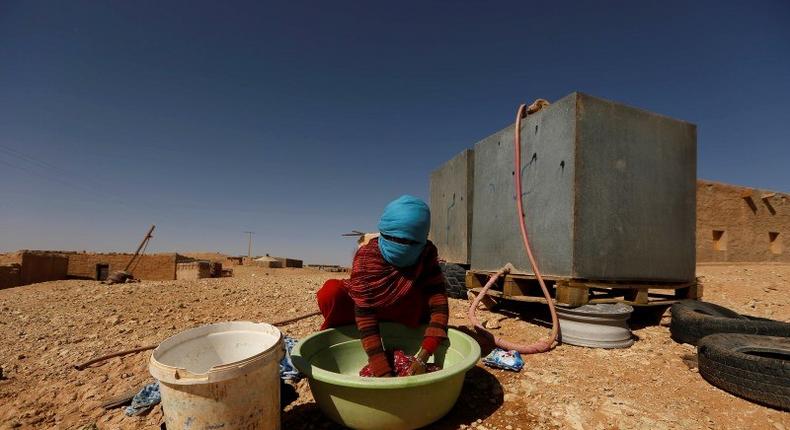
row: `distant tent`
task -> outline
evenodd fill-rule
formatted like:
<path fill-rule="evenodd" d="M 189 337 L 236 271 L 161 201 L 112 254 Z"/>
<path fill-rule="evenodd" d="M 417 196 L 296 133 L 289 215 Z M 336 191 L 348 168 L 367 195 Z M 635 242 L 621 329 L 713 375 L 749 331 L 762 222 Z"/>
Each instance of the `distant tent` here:
<path fill-rule="evenodd" d="M 274 268 L 282 268 L 283 266 L 281 261 L 273 257 L 270 257 L 268 254 L 265 256 L 253 259 L 255 265 L 263 267 Z"/>

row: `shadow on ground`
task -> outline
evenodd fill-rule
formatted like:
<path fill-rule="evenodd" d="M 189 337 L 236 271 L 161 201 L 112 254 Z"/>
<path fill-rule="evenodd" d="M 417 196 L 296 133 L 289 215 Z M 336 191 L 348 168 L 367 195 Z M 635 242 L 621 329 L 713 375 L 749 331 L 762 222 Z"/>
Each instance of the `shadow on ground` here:
<path fill-rule="evenodd" d="M 548 328 L 551 327 L 551 318 L 548 307 L 544 304 L 530 303 L 503 300 L 498 305 L 493 308 L 493 311 L 504 316 L 515 318 Z M 671 305 L 655 305 L 638 307 L 634 307 L 634 312 L 628 323 L 632 329 L 636 330 L 651 326 L 656 326 L 660 324 L 664 315 Z"/>
<path fill-rule="evenodd" d="M 491 415 L 503 404 L 504 394 L 502 386 L 493 374 L 492 375 L 487 369 L 475 366 L 466 375 L 463 388 L 459 398 L 452 410 L 443 419 L 425 428 L 438 430 L 451 429 L 457 429 L 461 424 L 470 425 L 479 419 L 484 420 Z M 345 428 L 331 422 L 324 417 L 315 403 L 299 404 L 282 414 L 282 429 L 342 429 Z"/>
<path fill-rule="evenodd" d="M 470 425 L 479 419 L 484 420 L 502 406 L 504 399 L 504 394 L 502 386 L 494 375 L 484 368 L 475 366 L 467 373 L 462 391 L 458 401 L 450 412 L 443 419 L 425 428 L 432 429 L 457 429 L 461 424 Z"/>

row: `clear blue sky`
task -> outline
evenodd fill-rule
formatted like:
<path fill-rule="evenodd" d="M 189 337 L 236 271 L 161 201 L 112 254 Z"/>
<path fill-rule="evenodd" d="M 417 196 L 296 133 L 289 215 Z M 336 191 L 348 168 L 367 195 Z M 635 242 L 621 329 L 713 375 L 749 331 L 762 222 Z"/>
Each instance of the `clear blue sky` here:
<path fill-rule="evenodd" d="M 142 1 L 4 1 L 0 4 L 0 250 L 30 249 L 132 250 L 150 223 L 158 225 L 151 251 L 215 250 L 235 254 L 246 253 L 245 230 L 254 230 L 256 253 L 288 254 L 314 262 L 349 263 L 354 241 L 338 237 L 351 229 L 373 230 L 384 203 L 406 192 L 427 198 L 429 171 L 476 141 L 510 123 L 518 103 L 541 97 L 553 100 L 577 90 L 698 123 L 699 177 L 790 192 L 790 1 L 690 2 L 481 2 L 264 2 Z"/>

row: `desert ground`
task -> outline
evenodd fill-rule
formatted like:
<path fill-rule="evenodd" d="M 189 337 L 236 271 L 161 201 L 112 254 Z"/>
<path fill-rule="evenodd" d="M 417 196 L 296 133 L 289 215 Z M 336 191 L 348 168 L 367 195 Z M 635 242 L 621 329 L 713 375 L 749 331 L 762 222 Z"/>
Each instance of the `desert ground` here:
<path fill-rule="evenodd" d="M 232 320 L 273 321 L 317 309 L 313 296 L 324 280 L 340 275 L 309 269 L 271 269 L 236 267 L 234 278 L 169 281 L 153 281 L 111 286 L 83 280 L 57 281 L 0 290 L 0 362 L 4 377 L 0 382 L 0 428 L 74 428 L 94 422 L 99 429 L 158 428 L 163 416 L 160 405 L 142 417 L 126 417 L 121 409 L 104 410 L 100 406 L 105 399 L 144 385 L 150 378 L 147 367 L 150 351 L 113 359 L 80 372 L 72 365 L 102 354 L 158 342 L 185 329 L 212 322 Z M 694 347 L 675 343 L 669 338 L 668 315 L 662 309 L 637 314 L 631 322 L 638 340 L 630 349 L 604 350 L 561 345 L 548 353 L 525 357 L 526 366 L 519 374 L 478 366 L 468 373 L 462 396 L 450 414 L 430 428 L 441 429 L 467 428 L 480 430 L 561 429 L 790 429 L 790 414 L 753 404 L 710 386 L 697 372 Z M 790 265 L 709 265 L 697 267 L 706 300 L 752 315 L 790 322 Z M 314 404 L 306 380 L 295 385 L 300 397 L 283 412 L 283 429 L 333 429 Z M 527 321 L 536 308 L 525 308 L 506 314 L 478 313 L 482 320 L 501 319 L 495 332 L 517 340 L 534 340 L 549 333 L 547 328 Z M 318 329 L 320 317 L 313 317 L 282 328 L 286 334 L 299 338 Z M 451 299 L 451 325 L 464 327 L 467 302 Z"/>

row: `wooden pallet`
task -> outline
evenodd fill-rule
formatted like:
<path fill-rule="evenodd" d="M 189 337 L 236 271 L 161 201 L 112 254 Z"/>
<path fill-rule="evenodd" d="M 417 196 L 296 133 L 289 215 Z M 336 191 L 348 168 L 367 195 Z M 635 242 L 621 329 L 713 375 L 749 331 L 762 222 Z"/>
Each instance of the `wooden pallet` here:
<path fill-rule="evenodd" d="M 697 299 L 702 297 L 702 285 L 696 282 L 676 283 L 646 282 L 611 282 L 595 281 L 549 276 L 543 277 L 552 296 L 557 304 L 573 307 L 591 303 L 623 303 L 635 306 L 655 306 L 671 304 L 683 299 Z M 530 274 L 508 274 L 499 280 L 498 284 L 488 291 L 488 295 L 495 299 L 502 299 L 525 302 L 546 303 L 545 299 L 535 276 Z M 493 272 L 469 270 L 466 274 L 466 284 L 469 291 L 475 295 L 479 293 Z"/>

